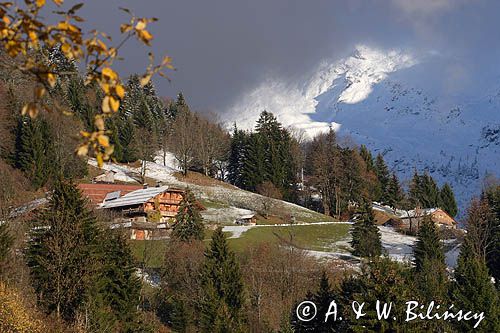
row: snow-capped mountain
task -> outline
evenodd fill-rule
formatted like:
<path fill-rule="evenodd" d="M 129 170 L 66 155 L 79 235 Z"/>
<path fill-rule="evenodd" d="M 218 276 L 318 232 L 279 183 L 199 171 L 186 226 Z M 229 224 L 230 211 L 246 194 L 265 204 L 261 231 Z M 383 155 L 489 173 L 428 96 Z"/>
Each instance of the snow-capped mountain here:
<path fill-rule="evenodd" d="M 272 111 L 284 125 L 303 129 L 311 136 L 332 126 L 339 134 L 351 136 L 358 144 L 365 144 L 375 152 L 381 152 L 392 168 L 404 180 L 410 179 L 415 169 L 420 171 L 426 170 L 440 183 L 449 182 L 454 189 L 462 211 L 466 208 L 468 200 L 479 193 L 483 177 L 488 173 L 500 176 L 500 80 L 485 82 L 478 78 L 475 92 L 453 89 L 461 83 L 454 73 L 457 69 L 449 65 L 449 59 L 434 52 L 418 57 L 400 50 L 382 51 L 359 45 L 352 55 L 339 61 L 321 64 L 315 72 L 292 82 L 273 79 L 267 80 L 253 90 L 245 94 L 225 115 L 227 121 L 236 121 L 241 128 L 252 128 L 261 110 Z"/>

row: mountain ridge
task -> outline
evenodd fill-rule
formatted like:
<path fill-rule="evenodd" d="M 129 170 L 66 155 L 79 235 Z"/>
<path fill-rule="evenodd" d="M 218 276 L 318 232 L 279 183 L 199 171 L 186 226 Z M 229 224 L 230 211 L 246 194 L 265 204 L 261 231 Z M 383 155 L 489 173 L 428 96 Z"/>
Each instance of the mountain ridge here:
<path fill-rule="evenodd" d="M 443 73 L 438 68 L 443 68 L 447 59 L 434 53 L 425 55 L 421 59 L 400 50 L 382 51 L 359 45 L 352 55 L 337 62 L 320 64 L 314 73 L 296 82 L 282 82 L 278 80 L 268 80 L 245 95 L 226 115 L 226 120 L 236 121 L 240 127 L 250 129 L 260 111 L 267 110 L 274 113 L 285 126 L 291 126 L 304 130 L 311 137 L 331 126 L 340 134 L 352 137 L 356 143 L 366 145 L 376 153 L 382 153 L 392 169 L 403 180 L 408 180 L 415 170 L 428 172 L 441 184 L 448 181 L 455 191 L 462 213 L 471 197 L 480 193 L 482 178 L 490 173 L 499 175 L 497 156 L 500 156 L 500 85 L 479 89 L 477 94 L 464 94 L 438 89 L 438 82 L 429 82 L 426 73 L 436 72 L 436 77 Z"/>

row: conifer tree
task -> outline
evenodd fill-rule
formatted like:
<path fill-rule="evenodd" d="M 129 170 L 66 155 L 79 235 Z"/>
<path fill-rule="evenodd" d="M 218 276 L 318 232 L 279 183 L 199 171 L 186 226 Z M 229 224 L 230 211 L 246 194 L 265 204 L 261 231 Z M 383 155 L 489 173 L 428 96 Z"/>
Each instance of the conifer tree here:
<path fill-rule="evenodd" d="M 33 231 L 28 243 L 27 253 L 27 261 L 33 281 L 34 288 L 39 297 L 39 302 L 48 313 L 55 313 L 57 317 L 72 321 L 85 300 L 85 295 L 88 290 L 95 266 L 95 249 L 98 230 L 96 226 L 96 218 L 88 208 L 85 200 L 75 185 L 62 181 L 56 181 L 48 206 L 35 217 Z"/>
<path fill-rule="evenodd" d="M 431 301 L 433 300 L 442 304 L 447 301 L 447 280 L 448 282 L 446 270 L 445 256 L 442 243 L 439 237 L 436 225 L 429 216 L 425 216 L 418 232 L 417 242 L 414 247 L 414 260 L 416 276 L 416 281 L 421 298 L 425 301 Z"/>
<path fill-rule="evenodd" d="M 374 170 L 374 166 L 372 154 L 371 153 L 365 145 L 361 145 L 360 148 L 360 154 L 364 161 L 365 161 L 367 169 L 367 171 L 371 171 Z"/>
<path fill-rule="evenodd" d="M 455 217 L 458 212 L 458 208 L 457 205 L 453 191 L 451 187 L 448 183 L 445 183 L 441 189 L 439 194 L 440 200 L 442 207 L 443 210 L 447 212 L 450 216 Z"/>
<path fill-rule="evenodd" d="M 243 171 L 245 160 L 245 150 L 247 146 L 247 136 L 245 132 L 237 128 L 235 123 L 231 140 L 229 156 L 228 161 L 228 178 L 230 182 L 234 185 L 238 187 L 243 188 L 244 184 L 244 177 L 242 173 Z"/>
<path fill-rule="evenodd" d="M 359 216 L 352 228 L 352 238 L 351 245 L 354 249 L 353 254 L 362 257 L 371 257 L 380 256 L 382 253 L 381 237 L 379 229 L 375 224 L 374 218 L 371 206 L 368 202 L 362 204 Z"/>
<path fill-rule="evenodd" d="M 300 302 L 296 304 L 292 309 L 291 318 L 292 316 L 291 323 L 295 332 L 316 332 L 323 333 L 332 332 L 332 328 L 334 325 L 332 317 L 325 323 L 325 315 L 328 311 L 331 303 L 335 298 L 335 294 L 331 286 L 326 272 L 323 271 L 319 283 L 318 288 L 315 293 L 306 295 L 304 300 L 311 301 L 316 305 L 317 315 L 312 321 L 301 321 L 297 316 L 296 310 Z"/>
<path fill-rule="evenodd" d="M 485 319 L 474 329 L 475 321 L 464 321 L 456 322 L 455 325 L 458 331 L 467 332 L 475 331 L 482 332 L 496 332 L 500 331 L 500 302 L 498 293 L 491 281 L 486 264 L 483 258 L 477 256 L 474 252 L 471 244 L 471 240 L 467 237 L 461 247 L 460 253 L 455 271 L 455 280 L 452 287 L 452 300 L 455 307 L 467 311 L 484 312 Z"/>
<path fill-rule="evenodd" d="M 90 313 L 90 325 L 94 331 L 113 331 L 130 332 L 137 328 L 138 317 L 138 313 L 137 309 L 140 301 L 140 281 L 135 274 L 134 259 L 128 244 L 123 234 L 116 232 L 101 234 L 99 241 L 97 259 L 100 263 L 93 279 L 94 281 L 87 294 L 89 300 L 87 306 Z"/>
<path fill-rule="evenodd" d="M 438 187 L 434 179 L 427 173 L 423 174 L 422 188 L 423 186 L 421 201 L 423 208 L 430 208 L 437 207 L 441 206 L 440 197 L 440 192 Z"/>
<path fill-rule="evenodd" d="M 37 189 L 45 185 L 53 173 L 53 147 L 48 123 L 43 118 L 33 119 L 23 116 L 19 118 L 16 142 L 16 154 L 15 158 L 16 166 L 26 174 L 31 181 L 33 186 Z"/>
<path fill-rule="evenodd" d="M 413 205 L 418 206 L 421 208 L 430 208 L 439 207 L 442 205 L 440 197 L 440 191 L 435 181 L 427 172 L 422 175 L 419 175 L 416 170 L 415 172 L 410 185 L 410 200 L 415 204 Z"/>
<path fill-rule="evenodd" d="M 388 199 L 388 189 L 390 181 L 390 175 L 389 170 L 383 158 L 383 156 L 379 153 L 376 158 L 374 168 L 375 168 L 375 172 L 380 183 L 381 191 L 379 198 L 376 200 L 383 203 L 387 203 Z"/>
<path fill-rule="evenodd" d="M 422 208 L 420 201 L 422 188 L 421 190 L 421 178 L 417 171 L 418 170 L 415 170 L 411 181 L 409 187 L 409 199 L 411 208 L 419 207 Z"/>
<path fill-rule="evenodd" d="M 204 240 L 204 226 L 202 217 L 197 206 L 196 200 L 192 192 L 188 189 L 187 189 L 180 204 L 179 210 L 175 218 L 175 223 L 172 232 L 172 237 L 179 240 L 187 242 L 191 240 Z"/>
<path fill-rule="evenodd" d="M 218 333 L 219 332 L 243 332 L 243 321 L 244 289 L 240 269 L 234 254 L 229 248 L 226 238 L 220 226 L 214 233 L 210 244 L 205 254 L 205 261 L 201 277 L 201 282 L 204 295 L 201 300 L 200 309 L 202 331 Z"/>
<path fill-rule="evenodd" d="M 487 265 L 491 274 L 495 278 L 496 286 L 500 291 L 500 184 L 487 188 L 483 196 L 491 210 L 490 220 L 488 224 L 489 232 L 488 247 L 486 254 Z"/>
<path fill-rule="evenodd" d="M 267 157 L 265 144 L 263 138 L 259 135 L 255 133 L 251 133 L 248 137 L 244 150 L 244 157 L 241 173 L 243 189 L 252 191 L 256 191 L 258 185 L 270 179 L 269 165 L 266 164 Z"/>
<path fill-rule="evenodd" d="M 414 327 L 411 322 L 405 322 L 405 304 L 409 299 L 414 299 L 415 295 L 411 280 L 411 268 L 404 264 L 394 261 L 387 257 L 381 257 L 373 260 L 365 264 L 361 267 L 362 271 L 360 275 L 345 279 L 341 284 L 340 294 L 335 299 L 338 304 L 350 304 L 354 301 L 367 304 L 364 309 L 365 316 L 357 319 L 352 317 L 350 307 L 342 307 L 338 314 L 344 320 L 333 323 L 336 332 L 413 332 Z M 392 304 L 390 316 L 387 318 L 377 318 L 376 306 L 377 300 L 383 303 Z"/>
<path fill-rule="evenodd" d="M 387 204 L 392 207 L 395 208 L 399 208 L 404 197 L 404 194 L 397 177 L 395 173 L 393 173 L 388 185 L 387 194 Z"/>
<path fill-rule="evenodd" d="M 119 120 L 118 139 L 121 151 L 121 158 L 120 162 L 132 162 L 138 160 L 138 155 L 137 150 L 135 146 L 136 130 L 133 124 L 132 118 L 126 118 Z"/>

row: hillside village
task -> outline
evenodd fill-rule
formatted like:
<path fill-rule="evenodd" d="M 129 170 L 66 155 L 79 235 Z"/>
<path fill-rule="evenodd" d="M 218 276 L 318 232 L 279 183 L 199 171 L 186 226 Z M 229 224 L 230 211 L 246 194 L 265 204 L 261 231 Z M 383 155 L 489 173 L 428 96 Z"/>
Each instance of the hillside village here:
<path fill-rule="evenodd" d="M 174 70 L 171 57 L 154 58 L 151 29 L 157 18 L 138 17 L 129 9 L 119 8 L 128 19 L 118 27 L 123 39 L 117 43 L 108 34 L 85 30 L 84 19 L 77 15 L 83 3 L 66 8 L 62 1 L 52 1 L 60 10 L 51 13 L 60 20 L 52 26 L 42 13 L 50 8 L 45 1 L 26 1 L 21 4 L 0 3 L 0 332 L 67 332 L 71 333 L 236 332 L 433 332 L 500 331 L 500 182 L 492 173 L 481 179 L 482 194 L 459 206 L 451 183 L 434 179 L 429 169 L 413 167 L 411 177 L 403 180 L 386 161 L 387 151 L 370 149 L 331 126 L 308 137 L 299 126 L 285 126 L 272 110 L 261 109 L 252 128 L 221 122 L 217 115 L 192 108 L 191 97 L 180 92 L 174 97 L 165 97 L 154 81 Z M 115 62 L 122 61 L 122 46 L 131 41 L 147 48 L 144 58 L 152 62 L 143 71 L 120 77 Z M 461 309 L 444 321 L 420 317 L 408 321 L 402 313 L 409 300 L 432 308 Z M 323 320 L 321 316 L 303 319 L 310 309 L 300 308 L 311 303 L 319 315 L 331 313 L 332 301 L 338 302 L 339 320 Z M 394 316 L 377 315 L 380 300 L 396 308 Z M 350 304 L 366 304 L 366 314 L 355 317 Z M 472 317 L 463 316 L 463 312 L 479 311 Z"/>

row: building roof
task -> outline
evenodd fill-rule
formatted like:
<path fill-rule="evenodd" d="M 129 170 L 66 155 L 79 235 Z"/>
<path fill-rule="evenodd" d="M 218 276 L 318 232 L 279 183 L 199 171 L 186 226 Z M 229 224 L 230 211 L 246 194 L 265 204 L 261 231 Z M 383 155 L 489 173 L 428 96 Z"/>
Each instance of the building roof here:
<path fill-rule="evenodd" d="M 158 187 L 154 187 L 143 189 L 139 189 L 132 192 L 126 194 L 116 199 L 102 203 L 100 208 L 113 208 L 131 206 L 137 205 L 145 203 L 159 194 L 169 190 L 169 186 L 162 186 Z"/>
<path fill-rule="evenodd" d="M 440 208 L 427 208 L 425 209 L 418 209 L 406 211 L 402 210 L 398 210 L 398 214 L 401 219 L 420 217 L 432 214 L 438 210 Z"/>
<path fill-rule="evenodd" d="M 240 216 L 239 215 L 238 219 L 251 219 L 255 217 L 255 214 L 248 214 Z"/>
<path fill-rule="evenodd" d="M 82 191 L 83 195 L 89 198 L 93 204 L 101 204 L 109 193 L 120 191 L 120 195 L 126 195 L 126 194 L 139 189 L 143 189 L 141 185 L 134 185 L 112 184 L 82 184 L 78 184 L 78 188 Z"/>

